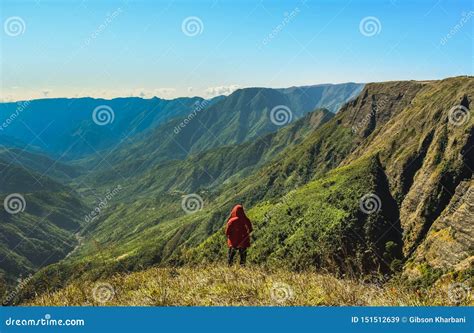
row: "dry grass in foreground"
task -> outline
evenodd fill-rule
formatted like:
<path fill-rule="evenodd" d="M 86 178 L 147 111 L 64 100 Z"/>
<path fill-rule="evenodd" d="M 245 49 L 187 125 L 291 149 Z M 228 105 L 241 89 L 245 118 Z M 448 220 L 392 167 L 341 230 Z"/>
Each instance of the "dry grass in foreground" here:
<path fill-rule="evenodd" d="M 447 285 L 422 291 L 410 291 L 392 282 L 381 286 L 343 279 L 338 279 L 330 275 L 311 273 L 297 273 L 285 271 L 268 272 L 258 267 L 230 268 L 219 266 L 207 266 L 195 268 L 155 268 L 126 275 L 119 275 L 103 281 L 74 283 L 57 292 L 42 295 L 26 305 L 47 306 L 100 305 L 149 306 L 261 306 L 278 305 L 301 306 L 334 305 L 394 305 L 407 306 L 430 305 L 454 305 Z M 459 304 L 472 305 L 469 294 Z"/>

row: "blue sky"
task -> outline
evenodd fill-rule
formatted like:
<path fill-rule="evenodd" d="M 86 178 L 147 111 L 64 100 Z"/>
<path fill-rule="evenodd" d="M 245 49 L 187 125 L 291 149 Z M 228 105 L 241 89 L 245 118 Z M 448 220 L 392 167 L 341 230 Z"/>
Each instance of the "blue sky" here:
<path fill-rule="evenodd" d="M 90 96 L 110 98 L 118 96 L 169 97 L 200 95 L 206 97 L 229 92 L 238 87 L 258 86 L 283 87 L 324 83 L 438 79 L 458 75 L 473 75 L 473 44 L 474 8 L 471 0 L 447 1 L 355 1 L 344 0 L 338 1 L 176 1 L 21 1 L 1 0 L 1 100 L 16 100 L 33 98 Z M 196 30 L 192 30 L 194 20 Z"/>

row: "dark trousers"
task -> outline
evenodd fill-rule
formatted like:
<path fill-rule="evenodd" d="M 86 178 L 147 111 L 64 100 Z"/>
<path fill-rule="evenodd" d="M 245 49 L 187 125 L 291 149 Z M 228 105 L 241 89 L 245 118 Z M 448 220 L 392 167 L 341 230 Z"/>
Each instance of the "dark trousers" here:
<path fill-rule="evenodd" d="M 233 260 L 238 250 L 239 253 L 240 259 L 240 264 L 241 266 L 245 265 L 246 262 L 247 248 L 229 248 L 228 251 L 228 264 L 230 267 L 233 263 Z"/>

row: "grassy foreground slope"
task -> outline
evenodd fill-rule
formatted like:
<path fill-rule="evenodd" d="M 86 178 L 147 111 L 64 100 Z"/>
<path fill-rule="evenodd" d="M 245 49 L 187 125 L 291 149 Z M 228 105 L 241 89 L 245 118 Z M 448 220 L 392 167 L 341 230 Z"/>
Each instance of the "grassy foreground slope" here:
<path fill-rule="evenodd" d="M 141 306 L 284 306 L 347 305 L 361 306 L 365 305 L 380 306 L 470 305 L 474 305 L 471 299 L 464 297 L 461 302 L 452 295 L 452 284 L 444 281 L 431 288 L 422 291 L 410 289 L 395 279 L 388 283 L 371 283 L 347 278 L 338 279 L 329 274 L 309 272 L 298 273 L 281 270 L 266 270 L 257 266 L 228 268 L 224 266 L 213 265 L 208 266 L 173 268 L 152 268 L 142 272 L 118 275 L 101 281 L 75 282 L 58 292 L 47 293 L 24 305 L 55 306 L 104 305 Z"/>

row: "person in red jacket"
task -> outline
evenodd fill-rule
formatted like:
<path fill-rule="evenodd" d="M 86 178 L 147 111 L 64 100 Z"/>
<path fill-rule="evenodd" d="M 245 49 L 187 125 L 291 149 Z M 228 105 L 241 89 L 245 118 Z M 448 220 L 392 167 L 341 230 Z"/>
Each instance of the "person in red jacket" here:
<path fill-rule="evenodd" d="M 250 247 L 250 233 L 253 231 L 251 222 L 246 216 L 242 205 L 238 204 L 231 210 L 231 215 L 226 224 L 226 228 L 225 233 L 227 237 L 228 253 L 228 265 L 231 266 L 233 262 L 234 257 L 237 251 L 239 252 L 240 260 L 240 265 L 245 265 L 246 260 L 247 248 Z"/>

